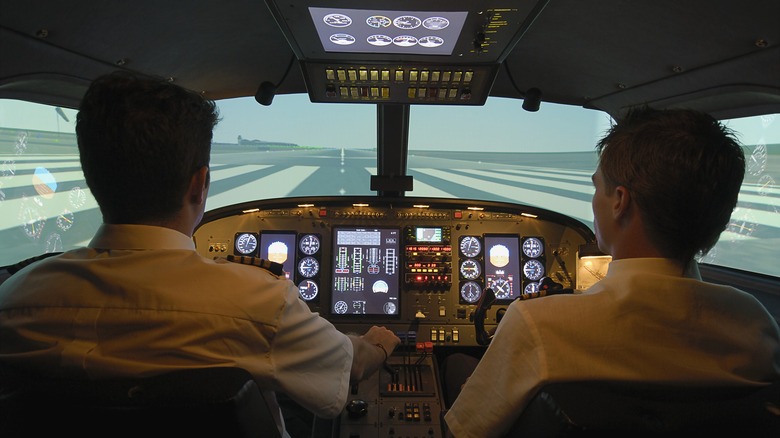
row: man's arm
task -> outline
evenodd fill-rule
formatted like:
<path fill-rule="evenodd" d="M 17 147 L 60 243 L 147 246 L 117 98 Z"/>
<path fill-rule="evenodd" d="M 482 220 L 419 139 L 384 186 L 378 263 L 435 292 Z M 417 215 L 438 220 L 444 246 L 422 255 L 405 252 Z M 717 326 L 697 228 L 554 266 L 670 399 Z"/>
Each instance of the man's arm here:
<path fill-rule="evenodd" d="M 360 381 L 370 376 L 380 368 L 388 357 L 400 342 L 400 339 L 391 331 L 383 327 L 373 326 L 367 333 L 360 337 L 351 335 L 349 337 L 353 345 L 353 356 L 352 367 L 350 373 L 350 379 L 353 381 Z"/>

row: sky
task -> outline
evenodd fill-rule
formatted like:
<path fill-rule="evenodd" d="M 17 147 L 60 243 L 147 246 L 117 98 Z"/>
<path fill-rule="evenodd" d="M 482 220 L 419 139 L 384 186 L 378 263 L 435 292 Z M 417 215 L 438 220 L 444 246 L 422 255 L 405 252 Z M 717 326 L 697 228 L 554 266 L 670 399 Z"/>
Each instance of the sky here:
<path fill-rule="evenodd" d="M 609 117 L 604 113 L 571 106 L 543 103 L 539 111 L 533 113 L 521 109 L 522 100 L 499 98 L 490 98 L 484 106 L 470 106 L 420 105 L 412 107 L 410 121 L 409 150 L 453 150 L 501 152 L 555 152 L 592 151 L 596 141 L 610 125 Z M 300 145 L 334 148 L 372 148 L 376 146 L 376 106 L 369 104 L 338 104 L 310 103 L 306 94 L 276 96 L 269 107 L 260 105 L 251 97 L 218 101 L 221 120 L 214 132 L 214 142 L 235 143 L 239 134 L 245 139 L 296 143 Z M 68 122 L 51 107 L 13 100 L 0 99 L 0 127 L 20 129 L 37 129 L 58 132 L 74 132 L 76 110 L 62 109 Z M 780 143 L 780 115 L 765 116 L 727 121 L 727 125 L 739 133 L 740 142 L 747 145 Z"/>

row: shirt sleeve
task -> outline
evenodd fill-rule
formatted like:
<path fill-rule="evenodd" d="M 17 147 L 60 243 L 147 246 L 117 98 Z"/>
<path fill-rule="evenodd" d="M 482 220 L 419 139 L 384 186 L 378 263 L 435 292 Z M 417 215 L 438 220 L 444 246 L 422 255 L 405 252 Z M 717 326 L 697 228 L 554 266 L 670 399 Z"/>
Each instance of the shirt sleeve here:
<path fill-rule="evenodd" d="M 537 328 L 522 307 L 515 302 L 507 310 L 490 345 L 453 405 L 446 415 L 445 420 L 450 430 L 456 438 L 480 438 L 504 436 L 541 385 L 545 368 L 545 356 Z"/>
<path fill-rule="evenodd" d="M 281 314 L 278 328 L 272 348 L 271 355 L 275 378 L 283 392 L 304 407 L 322 417 L 329 418 L 337 416 L 345 405 L 348 392 L 353 353 L 352 344 L 348 337 L 336 329 L 331 323 L 312 312 L 300 298 L 294 285 L 290 282 L 286 295 L 286 305 Z"/>

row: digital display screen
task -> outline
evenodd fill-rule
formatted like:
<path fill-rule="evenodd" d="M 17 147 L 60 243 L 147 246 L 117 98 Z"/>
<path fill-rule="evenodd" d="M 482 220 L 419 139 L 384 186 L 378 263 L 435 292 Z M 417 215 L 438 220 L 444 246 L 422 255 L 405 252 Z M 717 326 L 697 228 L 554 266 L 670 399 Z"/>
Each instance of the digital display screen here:
<path fill-rule="evenodd" d="M 442 227 L 416 227 L 416 241 L 421 242 L 442 243 Z"/>
<path fill-rule="evenodd" d="M 319 7 L 308 7 L 324 50 L 328 52 L 346 52 L 435 55 L 451 55 L 467 17 L 467 11 L 405 11 L 325 8 Z"/>
<path fill-rule="evenodd" d="M 333 289 L 331 301 L 331 313 L 337 315 L 351 314 L 372 315 L 397 315 L 400 309 L 398 300 L 400 288 L 399 281 L 399 263 L 400 231 L 395 229 L 349 228 L 334 228 Z"/>
<path fill-rule="evenodd" d="M 260 248 L 259 257 L 271 261 L 282 264 L 286 279 L 291 279 L 291 274 L 295 269 L 296 233 L 292 232 L 263 232 L 260 236 Z"/>
<path fill-rule="evenodd" d="M 484 235 L 485 259 L 485 278 L 486 286 L 492 289 L 498 300 L 513 300 L 522 294 L 522 281 L 520 269 L 520 253 L 519 240 L 518 236 Z"/>

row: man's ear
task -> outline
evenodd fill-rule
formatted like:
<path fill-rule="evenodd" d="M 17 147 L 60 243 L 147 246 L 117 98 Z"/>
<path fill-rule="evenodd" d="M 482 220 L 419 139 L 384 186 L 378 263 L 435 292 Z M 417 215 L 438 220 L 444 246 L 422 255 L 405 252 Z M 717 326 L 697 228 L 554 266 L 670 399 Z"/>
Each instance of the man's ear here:
<path fill-rule="evenodd" d="M 189 199 L 192 204 L 200 204 L 204 202 L 207 195 L 210 183 L 210 174 L 208 166 L 203 166 L 194 173 L 191 180 L 189 191 Z"/>
<path fill-rule="evenodd" d="M 615 189 L 613 206 L 612 208 L 613 216 L 617 222 L 618 221 L 626 217 L 630 211 L 633 203 L 632 197 L 628 189 L 624 186 L 617 186 Z"/>

